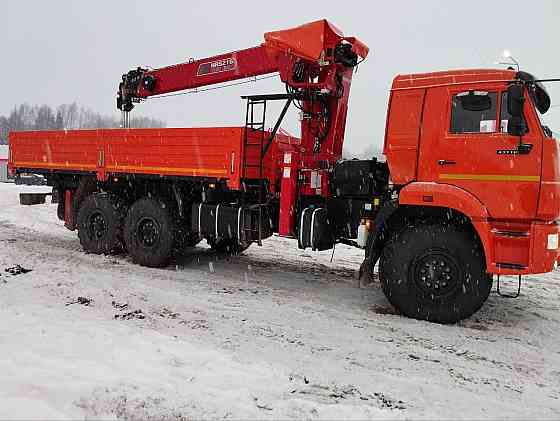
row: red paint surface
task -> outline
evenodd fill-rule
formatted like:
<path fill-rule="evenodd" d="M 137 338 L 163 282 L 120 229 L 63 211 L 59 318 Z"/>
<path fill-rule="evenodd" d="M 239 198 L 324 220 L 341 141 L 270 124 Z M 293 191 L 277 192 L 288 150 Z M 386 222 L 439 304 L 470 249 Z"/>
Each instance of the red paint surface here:
<path fill-rule="evenodd" d="M 248 168 L 243 176 L 244 136 L 244 127 L 228 127 L 223 128 L 143 129 L 125 129 L 15 132 L 10 134 L 12 149 L 11 165 L 18 168 L 96 173 L 99 179 L 104 180 L 109 176 L 120 174 L 144 174 L 168 176 L 194 176 L 225 180 L 231 189 L 240 189 L 240 178 L 258 178 L 258 168 Z M 292 148 L 300 143 L 298 139 L 282 135 L 277 135 L 264 161 L 263 170 L 264 177 L 268 179 L 274 192 L 279 184 L 281 170 L 277 162 L 283 159 L 283 150 Z M 259 148 L 252 148 L 246 152 L 247 164 L 257 165 L 259 161 Z M 258 132 L 249 132 L 251 143 L 258 140 Z"/>
<path fill-rule="evenodd" d="M 541 273 L 550 271 L 559 255 L 557 250 L 546 250 L 547 235 L 559 232 L 560 226 L 553 222 L 560 218 L 560 175 L 558 142 L 554 139 L 545 137 L 532 104 L 526 100 L 524 114 L 530 131 L 523 137 L 523 142 L 534 145 L 528 155 L 498 155 L 496 150 L 515 149 L 520 139 L 501 132 L 457 134 L 450 133 L 451 99 L 454 94 L 470 90 L 480 90 L 501 93 L 507 90 L 508 82 L 514 78 L 516 72 L 503 70 L 458 70 L 445 72 L 399 76 L 394 79 L 392 88 L 388 113 L 384 151 L 387 157 L 393 182 L 403 186 L 399 199 L 401 204 L 450 208 L 460 211 L 471 219 L 483 244 L 489 272 L 507 274 Z M 519 270 L 500 267 L 498 263 L 513 263 L 525 267 Z M 501 100 L 497 102 L 496 121 L 499 121 Z M 515 231 L 519 236 L 502 235 L 504 231 Z M 440 160 L 452 161 L 453 165 L 439 165 Z M 428 203 L 422 199 L 427 195 L 433 196 L 433 201 Z"/>

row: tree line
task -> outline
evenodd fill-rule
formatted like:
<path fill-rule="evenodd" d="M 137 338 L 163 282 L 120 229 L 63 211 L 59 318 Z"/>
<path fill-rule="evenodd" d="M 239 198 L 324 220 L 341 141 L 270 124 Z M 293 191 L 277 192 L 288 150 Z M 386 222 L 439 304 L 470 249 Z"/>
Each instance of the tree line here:
<path fill-rule="evenodd" d="M 49 130 L 72 129 L 119 128 L 121 124 L 120 118 L 104 115 L 87 108 L 79 106 L 75 103 L 70 104 L 63 104 L 54 108 L 47 105 L 38 105 L 22 104 L 14 107 L 7 117 L 0 115 L 0 144 L 8 144 L 8 134 L 10 131 L 25 130 Z M 164 121 L 148 117 L 135 116 L 130 119 L 130 127 L 139 128 L 157 128 L 166 126 Z"/>
<path fill-rule="evenodd" d="M 9 131 L 28 130 L 50 130 L 73 129 L 118 128 L 121 124 L 120 117 L 103 115 L 88 108 L 78 106 L 75 102 L 71 104 L 63 104 L 54 108 L 47 105 L 36 105 L 22 104 L 14 107 L 7 117 L 0 115 L 0 144 L 7 144 Z M 361 159 L 370 159 L 374 157 L 381 157 L 382 153 L 378 145 L 369 144 L 362 152 L 358 153 L 345 150 L 343 156 L 346 160 L 355 157 Z M 164 121 L 148 117 L 135 116 L 130 119 L 130 126 L 136 128 L 158 128 L 167 126 Z"/>

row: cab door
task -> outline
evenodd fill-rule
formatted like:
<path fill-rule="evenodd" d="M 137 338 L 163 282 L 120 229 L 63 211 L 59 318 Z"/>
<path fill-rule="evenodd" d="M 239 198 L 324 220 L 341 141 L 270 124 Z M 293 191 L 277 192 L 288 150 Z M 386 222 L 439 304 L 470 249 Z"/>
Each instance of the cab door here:
<path fill-rule="evenodd" d="M 437 94 L 433 91 L 433 97 L 428 96 L 425 119 L 429 118 L 432 110 L 437 114 L 430 116 L 442 124 L 439 128 L 432 127 L 430 138 L 422 137 L 420 159 L 420 165 L 426 164 L 426 172 L 418 172 L 421 179 L 454 185 L 469 192 L 479 199 L 488 210 L 491 217 L 509 219 L 528 219 L 536 217 L 539 190 L 542 147 L 540 133 L 531 119 L 533 115 L 528 113 L 530 101 L 526 101 L 525 116 L 530 130 L 523 138 L 523 143 L 531 144 L 531 150 L 526 154 L 518 154 L 519 138 L 507 134 L 507 107 L 501 106 L 506 103 L 506 88 L 491 87 L 480 90 L 466 89 L 462 87 L 445 87 L 439 89 L 440 98 L 447 98 L 447 106 L 445 110 L 437 107 L 430 107 L 430 99 L 436 100 Z M 470 102 L 464 98 L 473 95 L 481 97 Z M 434 135 L 437 129 L 440 135 Z"/>

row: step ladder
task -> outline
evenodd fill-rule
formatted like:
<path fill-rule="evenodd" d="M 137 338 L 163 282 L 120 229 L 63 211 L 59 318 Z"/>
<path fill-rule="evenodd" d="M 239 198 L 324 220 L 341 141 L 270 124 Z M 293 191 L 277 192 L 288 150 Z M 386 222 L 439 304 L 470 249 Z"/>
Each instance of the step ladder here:
<path fill-rule="evenodd" d="M 257 227 L 253 230 L 253 223 L 249 228 L 251 234 L 256 234 L 258 246 L 262 246 L 262 228 L 261 224 L 262 216 L 262 206 L 264 199 L 263 160 L 263 146 L 265 142 L 266 111 L 267 101 L 264 99 L 255 99 L 248 96 L 246 107 L 246 114 L 243 144 L 244 149 L 242 171 L 242 182 L 243 190 L 242 201 L 245 202 L 248 193 L 253 194 L 256 187 L 257 190 L 257 205 L 250 208 L 251 216 L 251 220 L 253 220 L 253 216 L 257 216 Z M 256 169 L 257 180 L 248 177 L 250 169 Z M 249 156 L 253 157 L 257 155 L 257 162 L 253 159 L 249 159 Z"/>
<path fill-rule="evenodd" d="M 246 106 L 246 112 L 244 136 L 243 143 L 244 151 L 243 156 L 241 180 L 242 186 L 242 206 L 246 205 L 246 199 L 248 194 L 254 194 L 255 188 L 257 192 L 257 203 L 250 207 L 251 212 L 251 216 L 257 216 L 257 229 L 249 228 L 253 233 L 257 234 L 257 242 L 260 247 L 262 243 L 262 208 L 265 204 L 267 199 L 266 195 L 267 185 L 264 175 L 263 162 L 267 152 L 273 141 L 284 117 L 290 105 L 294 98 L 294 94 L 271 94 L 265 95 L 241 96 L 247 101 Z M 272 130 L 268 136 L 265 129 L 266 125 L 267 102 L 271 100 L 287 100 Z M 249 169 L 257 169 L 257 179 L 248 177 Z M 251 156 L 257 156 L 257 161 L 252 160 L 248 160 L 249 152 L 256 152 L 256 154 L 251 153 Z"/>

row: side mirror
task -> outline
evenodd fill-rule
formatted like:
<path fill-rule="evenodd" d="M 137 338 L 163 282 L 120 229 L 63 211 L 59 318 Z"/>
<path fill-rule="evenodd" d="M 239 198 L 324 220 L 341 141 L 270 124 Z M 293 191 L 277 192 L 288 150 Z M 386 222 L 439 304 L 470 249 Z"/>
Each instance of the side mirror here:
<path fill-rule="evenodd" d="M 522 118 L 523 114 L 523 109 L 525 101 L 523 85 L 517 84 L 513 84 L 508 87 L 508 93 L 507 110 L 509 114 L 513 117 L 518 118 Z"/>
<path fill-rule="evenodd" d="M 521 136 L 525 135 L 528 131 L 525 121 L 523 117 L 517 116 L 511 116 L 508 121 L 507 131 L 509 135 L 514 136 Z"/>
<path fill-rule="evenodd" d="M 492 102 L 490 97 L 487 92 L 479 91 L 471 91 L 458 94 L 457 95 L 461 103 L 462 108 L 468 111 L 480 112 L 492 109 Z"/>

